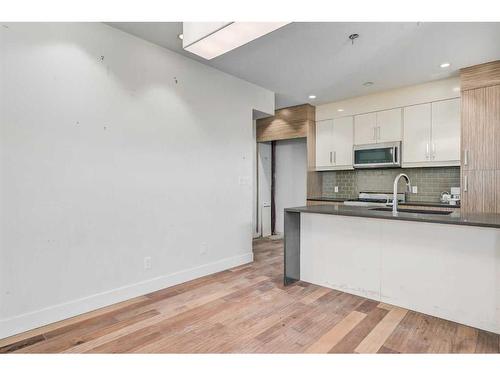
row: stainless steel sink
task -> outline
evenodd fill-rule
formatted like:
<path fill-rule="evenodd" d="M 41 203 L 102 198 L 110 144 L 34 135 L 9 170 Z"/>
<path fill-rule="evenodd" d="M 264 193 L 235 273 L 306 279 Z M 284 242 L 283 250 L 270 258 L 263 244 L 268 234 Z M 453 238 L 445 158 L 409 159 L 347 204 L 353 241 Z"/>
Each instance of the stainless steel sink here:
<path fill-rule="evenodd" d="M 402 208 L 397 210 L 399 211 L 397 212 L 406 213 L 426 214 L 437 215 L 447 215 L 451 214 L 451 211 L 430 210 L 412 209 L 406 209 Z M 391 212 L 393 208 L 385 207 L 378 207 L 376 208 L 370 208 L 370 210 L 379 211 Z"/>

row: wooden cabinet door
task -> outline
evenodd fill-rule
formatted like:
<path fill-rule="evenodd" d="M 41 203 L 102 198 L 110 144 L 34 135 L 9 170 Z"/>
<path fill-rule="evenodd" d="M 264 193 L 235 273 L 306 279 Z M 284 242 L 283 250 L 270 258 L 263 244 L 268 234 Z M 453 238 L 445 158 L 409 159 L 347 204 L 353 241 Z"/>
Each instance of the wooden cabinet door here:
<path fill-rule="evenodd" d="M 402 110 L 400 107 L 395 109 L 381 111 L 376 113 L 377 129 L 376 134 L 378 143 L 398 141 L 402 141 Z"/>
<path fill-rule="evenodd" d="M 412 163 L 424 163 L 429 161 L 430 157 L 431 121 L 431 103 L 423 104 L 405 107 L 403 111 L 404 115 L 404 129 L 402 153 L 403 153 L 402 159 L 404 164 L 411 166 Z"/>
<path fill-rule="evenodd" d="M 354 144 L 358 145 L 376 143 L 376 113 L 370 113 L 354 116 Z"/>
<path fill-rule="evenodd" d="M 353 159 L 353 117 L 349 116 L 333 120 L 333 152 L 334 150 L 333 162 L 336 167 L 346 167 L 346 169 L 352 169 Z"/>
<path fill-rule="evenodd" d="M 325 120 L 321 121 L 316 121 L 316 169 L 331 169 L 333 162 L 333 120 Z"/>
<path fill-rule="evenodd" d="M 462 189 L 461 198 L 461 210 L 464 212 L 474 212 L 493 213 L 498 212 L 498 198 L 496 192 L 497 183 L 500 178 L 499 174 L 494 170 L 461 170 L 461 185 Z"/>
<path fill-rule="evenodd" d="M 479 88 L 462 92 L 461 105 L 462 140 L 461 138 L 462 160 L 461 167 L 465 170 L 479 170 L 500 169 L 500 128 L 498 120 L 500 109 L 500 86 L 491 86 L 493 87 Z"/>
<path fill-rule="evenodd" d="M 431 160 L 435 162 L 445 162 L 448 166 L 451 162 L 459 166 L 460 160 L 460 99 L 456 98 L 432 103 L 431 153 Z"/>

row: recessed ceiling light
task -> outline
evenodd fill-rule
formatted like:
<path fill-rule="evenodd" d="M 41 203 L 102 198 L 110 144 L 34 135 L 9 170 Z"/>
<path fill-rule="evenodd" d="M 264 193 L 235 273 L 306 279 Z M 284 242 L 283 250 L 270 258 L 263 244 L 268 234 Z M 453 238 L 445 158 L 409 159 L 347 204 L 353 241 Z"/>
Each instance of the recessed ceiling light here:
<path fill-rule="evenodd" d="M 455 92 L 459 92 L 460 91 L 460 87 L 454 87 L 452 90 Z"/>
<path fill-rule="evenodd" d="M 309 95 L 309 99 L 316 99 L 316 95 Z"/>
<path fill-rule="evenodd" d="M 179 33 L 181 34 L 178 34 L 178 38 L 181 40 L 183 40 L 183 33 Z"/>
<path fill-rule="evenodd" d="M 447 62 L 440 64 L 441 69 L 442 68 L 446 68 L 450 66 L 451 64 Z"/>
<path fill-rule="evenodd" d="M 363 83 L 363 86 L 368 87 L 368 86 L 372 86 L 374 83 L 370 81 Z"/>
<path fill-rule="evenodd" d="M 338 112 L 342 112 L 345 110 L 343 109 L 337 109 Z"/>

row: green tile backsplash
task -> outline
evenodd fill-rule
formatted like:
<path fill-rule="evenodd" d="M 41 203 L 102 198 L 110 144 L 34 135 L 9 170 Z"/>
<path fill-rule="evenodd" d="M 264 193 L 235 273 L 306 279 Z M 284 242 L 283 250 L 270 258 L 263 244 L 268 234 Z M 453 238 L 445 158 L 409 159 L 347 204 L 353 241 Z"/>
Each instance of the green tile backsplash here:
<path fill-rule="evenodd" d="M 460 187 L 460 167 L 428 167 L 426 168 L 409 168 L 387 169 L 361 169 L 346 171 L 333 171 L 323 172 L 323 183 L 322 188 L 324 197 L 341 198 L 356 198 L 359 192 L 392 192 L 394 178 L 400 173 L 405 173 L 410 177 L 412 186 L 418 186 L 418 193 L 408 195 L 406 200 L 425 202 L 439 202 L 441 192 L 445 191 L 449 192 L 451 187 Z M 405 183 L 401 179 L 399 187 L 399 192 L 404 192 Z M 338 186 L 340 192 L 334 193 L 334 187 Z"/>

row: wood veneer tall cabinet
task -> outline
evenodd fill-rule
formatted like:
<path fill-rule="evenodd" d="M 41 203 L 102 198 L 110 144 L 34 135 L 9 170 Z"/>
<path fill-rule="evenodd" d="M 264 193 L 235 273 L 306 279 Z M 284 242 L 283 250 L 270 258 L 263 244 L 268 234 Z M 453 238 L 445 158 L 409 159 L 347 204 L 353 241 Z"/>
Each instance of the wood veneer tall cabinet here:
<path fill-rule="evenodd" d="M 461 98 L 461 187 L 462 211 L 469 212 L 500 213 L 500 60 L 466 68 L 460 70 L 462 94 Z"/>

